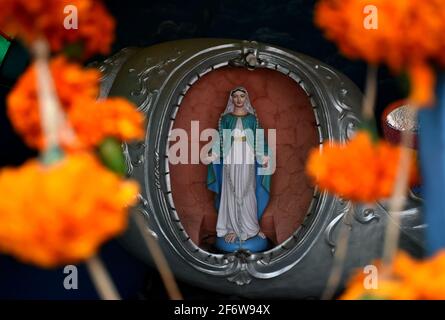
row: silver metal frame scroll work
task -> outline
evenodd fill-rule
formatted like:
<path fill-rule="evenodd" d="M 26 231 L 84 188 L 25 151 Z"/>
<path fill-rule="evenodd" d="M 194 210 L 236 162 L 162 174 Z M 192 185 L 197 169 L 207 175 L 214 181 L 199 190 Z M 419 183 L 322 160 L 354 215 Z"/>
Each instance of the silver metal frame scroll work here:
<path fill-rule="evenodd" d="M 350 207 L 350 203 L 326 193 L 314 190 L 313 198 L 304 221 L 291 237 L 273 249 L 260 253 L 241 251 L 231 254 L 214 254 L 203 250 L 193 243 L 182 225 L 175 207 L 172 195 L 167 151 L 169 135 L 182 101 L 190 87 L 204 75 L 222 67 L 229 66 L 252 69 L 267 68 L 286 75 L 304 89 L 312 105 L 321 148 L 324 141 L 333 139 L 345 142 L 351 137 L 360 121 L 361 92 L 348 78 L 328 65 L 302 54 L 271 45 L 245 41 L 216 39 L 196 39 L 165 43 L 146 48 L 126 50 L 98 65 L 104 73 L 103 82 L 103 92 L 113 96 L 124 96 L 136 104 L 147 116 L 147 131 L 145 141 L 123 146 L 123 151 L 127 160 L 128 175 L 137 180 L 141 186 L 140 202 L 135 210 L 146 218 L 147 231 L 156 238 L 167 257 L 176 277 L 191 284 L 222 293 L 253 298 L 318 298 L 323 290 L 331 268 L 338 235 L 339 225 L 343 223 L 342 218 Z M 351 229 L 350 242 L 342 283 L 346 280 L 351 271 L 370 262 L 381 255 L 384 230 L 387 223 L 392 223 L 384 204 L 355 206 L 354 220 L 348 225 Z M 423 245 L 420 233 L 422 229 L 419 217 L 419 203 L 413 200 L 402 214 L 402 227 L 407 240 L 408 251 Z M 135 226 L 131 224 L 122 240 L 129 250 L 152 266 L 152 260 Z"/>

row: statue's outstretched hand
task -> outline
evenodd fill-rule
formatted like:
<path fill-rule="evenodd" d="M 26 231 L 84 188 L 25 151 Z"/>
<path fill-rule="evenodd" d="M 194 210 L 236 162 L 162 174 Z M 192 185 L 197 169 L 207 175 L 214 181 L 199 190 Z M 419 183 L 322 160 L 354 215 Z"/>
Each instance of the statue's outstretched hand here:
<path fill-rule="evenodd" d="M 268 167 L 270 159 L 270 157 L 268 156 L 264 156 L 262 160 L 262 166 L 264 167 Z"/>

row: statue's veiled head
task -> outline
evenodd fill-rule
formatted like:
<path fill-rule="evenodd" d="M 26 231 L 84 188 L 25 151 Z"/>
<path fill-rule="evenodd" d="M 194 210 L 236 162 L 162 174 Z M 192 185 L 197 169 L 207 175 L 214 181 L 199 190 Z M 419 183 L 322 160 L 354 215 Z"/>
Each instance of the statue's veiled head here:
<path fill-rule="evenodd" d="M 246 88 L 239 86 L 230 91 L 230 93 L 228 101 L 227 106 L 224 113 L 225 114 L 234 112 L 237 109 L 244 109 L 245 112 L 253 114 L 255 113 L 253 108 L 250 102 L 249 96 Z"/>

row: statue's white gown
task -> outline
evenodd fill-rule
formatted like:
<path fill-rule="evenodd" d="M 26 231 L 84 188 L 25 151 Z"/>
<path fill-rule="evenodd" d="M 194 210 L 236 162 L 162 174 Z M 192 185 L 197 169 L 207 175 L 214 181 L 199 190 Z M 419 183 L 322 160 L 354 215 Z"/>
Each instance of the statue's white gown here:
<path fill-rule="evenodd" d="M 246 137 L 243 141 L 242 137 L 246 136 L 243 127 L 241 117 L 238 117 L 235 129 L 233 133 L 234 139 L 232 146 L 225 158 L 222 173 L 222 190 L 216 230 L 218 237 L 223 237 L 230 232 L 234 232 L 238 237 L 242 241 L 257 235 L 260 229 L 257 217 L 257 203 L 255 193 L 255 160 L 254 151 L 248 143 Z"/>

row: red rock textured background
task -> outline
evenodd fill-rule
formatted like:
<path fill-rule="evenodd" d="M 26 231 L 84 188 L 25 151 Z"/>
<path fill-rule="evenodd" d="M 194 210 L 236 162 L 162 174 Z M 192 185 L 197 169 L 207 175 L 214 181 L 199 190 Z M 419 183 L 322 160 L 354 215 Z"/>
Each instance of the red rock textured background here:
<path fill-rule="evenodd" d="M 272 177 L 270 202 L 261 221 L 261 228 L 271 241 L 278 244 L 290 237 L 303 220 L 308 209 L 312 196 L 313 189 L 304 171 L 305 162 L 310 148 L 319 144 L 312 107 L 304 91 L 291 79 L 276 71 L 263 69 L 254 71 L 228 67 L 209 73 L 193 85 L 184 98 L 177 115 L 174 127 L 185 129 L 189 134 L 189 151 L 191 120 L 198 120 L 200 133 L 204 128 L 216 128 L 220 114 L 225 110 L 230 90 L 238 86 L 243 86 L 248 90 L 252 105 L 256 109 L 261 125 L 266 129 L 276 129 L 277 139 L 276 153 L 277 169 Z M 214 205 L 214 193 L 206 188 L 207 167 L 203 164 L 170 164 L 172 191 L 174 203 L 182 223 L 192 240 L 198 245 L 206 249 L 214 241 L 217 215 Z M 200 147 L 204 146 L 208 141 L 200 142 Z"/>

